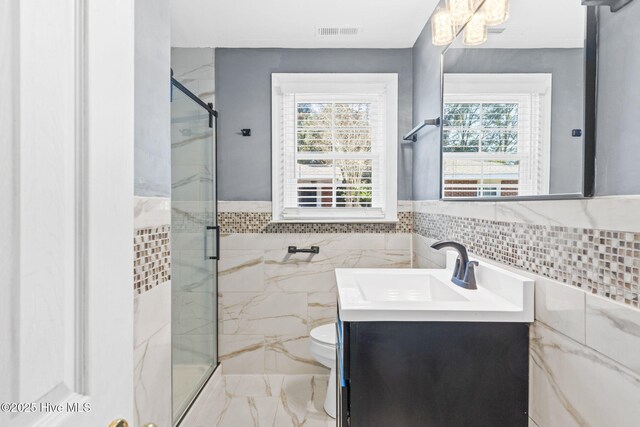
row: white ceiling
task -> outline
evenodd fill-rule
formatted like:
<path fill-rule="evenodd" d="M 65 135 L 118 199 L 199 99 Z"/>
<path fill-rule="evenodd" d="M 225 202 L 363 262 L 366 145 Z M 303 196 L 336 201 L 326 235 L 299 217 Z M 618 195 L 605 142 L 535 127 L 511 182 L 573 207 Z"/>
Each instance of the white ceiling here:
<path fill-rule="evenodd" d="M 221 0 L 171 0 L 171 13 L 172 47 L 274 47 L 297 48 L 411 48 L 439 1 L 436 0 Z M 358 26 L 360 31 L 358 36 L 341 36 L 333 38 L 315 36 L 317 26 Z"/>
<path fill-rule="evenodd" d="M 506 22 L 496 27 L 506 29 L 502 34 L 489 34 L 489 41 L 477 48 L 580 48 L 584 46 L 586 14 L 586 8 L 582 6 L 579 0 L 511 0 L 510 7 L 510 17 Z"/>

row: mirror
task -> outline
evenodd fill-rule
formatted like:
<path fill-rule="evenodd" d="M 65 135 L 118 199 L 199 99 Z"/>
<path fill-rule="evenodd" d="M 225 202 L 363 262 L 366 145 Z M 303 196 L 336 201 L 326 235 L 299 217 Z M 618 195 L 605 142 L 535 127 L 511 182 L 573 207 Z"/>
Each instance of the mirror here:
<path fill-rule="evenodd" d="M 440 13 L 453 22 L 452 41 L 442 55 L 443 84 L 442 103 L 442 150 L 441 198 L 446 199 L 545 198 L 563 198 L 591 196 L 593 189 L 595 138 L 595 55 L 596 25 L 594 8 L 582 7 L 579 1 L 535 0 L 489 0 L 483 1 L 450 0 L 442 3 L 432 18 L 432 25 L 437 25 Z M 464 22 L 456 26 L 461 4 L 472 8 Z M 443 28 L 433 27 L 434 45 Z"/>

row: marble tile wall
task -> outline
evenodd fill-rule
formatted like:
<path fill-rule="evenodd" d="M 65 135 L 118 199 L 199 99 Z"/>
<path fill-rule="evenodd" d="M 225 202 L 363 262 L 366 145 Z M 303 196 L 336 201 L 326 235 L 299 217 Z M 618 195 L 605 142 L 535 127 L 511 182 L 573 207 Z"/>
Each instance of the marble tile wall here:
<path fill-rule="evenodd" d="M 238 233 L 222 235 L 221 244 L 221 259 L 219 263 L 219 302 L 220 306 L 219 355 L 224 374 L 328 374 L 327 370 L 315 361 L 309 351 L 309 333 L 315 326 L 335 321 L 337 296 L 334 269 L 355 267 L 372 268 L 384 267 L 395 268 L 411 267 L 411 236 L 407 233 L 376 234 L 372 233 L 329 234 L 307 233 Z M 320 253 L 316 255 L 286 253 L 289 245 L 301 247 L 320 246 Z"/>
<path fill-rule="evenodd" d="M 166 260 L 168 254 L 155 260 L 150 259 L 169 250 L 168 231 L 171 220 L 170 202 L 169 198 L 149 197 L 134 197 L 134 225 L 136 238 L 154 236 L 146 232 L 150 230 L 161 230 L 161 234 L 168 234 L 159 239 L 150 239 L 144 242 L 134 242 L 134 246 L 138 246 L 139 252 L 144 252 L 143 256 L 137 258 L 133 263 L 145 260 L 140 266 L 134 267 L 134 279 L 142 273 L 135 269 L 150 266 L 161 271 L 156 272 L 158 276 L 153 282 L 134 290 L 134 426 L 151 421 L 159 425 L 171 425 L 171 279 L 171 266 Z M 157 253 L 145 253 L 155 248 L 161 250 Z M 161 262 L 154 266 L 153 262 Z"/>
<path fill-rule="evenodd" d="M 213 199 L 214 169 L 212 164 L 214 147 L 212 130 L 208 125 L 208 116 L 203 109 L 190 100 L 172 104 L 172 115 L 174 119 L 171 128 L 171 174 L 172 192 L 171 197 L 173 202 L 190 202 L 182 207 L 200 206 L 192 202 L 210 203 Z M 171 65 L 174 78 L 205 102 L 215 104 L 215 79 L 214 48 L 171 48 Z M 183 100 L 185 96 L 175 93 L 174 99 Z"/>
<path fill-rule="evenodd" d="M 491 252 L 485 245 L 503 246 L 508 239 L 517 237 L 519 233 L 503 231 L 520 225 L 531 227 L 537 232 L 524 236 L 534 243 L 541 238 L 539 245 L 529 245 L 530 262 L 541 262 L 534 257 L 541 255 L 540 246 L 557 244 L 559 249 L 552 255 L 560 261 L 567 256 L 572 268 L 590 268 L 590 263 L 598 264 L 599 255 L 573 264 L 575 254 L 586 255 L 595 248 L 580 246 L 589 241 L 590 233 L 559 230 L 553 228 L 577 228 L 593 230 L 606 229 L 603 239 L 614 239 L 613 231 L 607 236 L 608 230 L 624 230 L 623 239 L 614 246 L 613 241 L 601 243 L 604 255 L 613 254 L 613 249 L 626 250 L 626 234 L 636 235 L 640 230 L 640 226 L 635 219 L 640 211 L 640 199 L 635 197 L 571 201 L 501 203 L 415 202 L 414 211 L 430 216 L 417 218 L 413 240 L 414 266 L 426 268 L 443 267 L 444 257 L 428 247 L 434 240 L 446 237 L 462 240 L 476 252 L 487 257 L 486 261 L 502 261 L 505 267 L 536 280 L 535 307 L 535 320 L 530 333 L 530 424 L 540 427 L 571 426 L 636 426 L 640 417 L 640 366 L 637 355 L 640 350 L 640 312 L 632 299 L 621 298 L 619 302 L 613 300 L 611 292 L 597 295 L 604 279 L 596 276 L 590 286 L 578 287 L 575 281 L 567 280 L 563 283 L 547 269 L 540 271 L 517 262 L 519 256 L 528 253 L 510 250 L 506 254 Z M 622 266 L 628 259 L 635 260 L 635 253 L 618 253 Z M 638 284 L 632 273 L 629 286 L 623 285 L 627 290 Z M 460 218 L 471 221 L 460 229 Z M 559 233 L 554 235 L 545 234 L 547 229 Z"/>
<path fill-rule="evenodd" d="M 337 298 L 334 269 L 342 267 L 411 267 L 410 202 L 398 203 L 403 220 L 400 225 L 378 224 L 271 224 L 271 202 L 234 202 L 220 201 L 219 206 L 218 221 L 222 228 L 221 251 L 218 278 L 219 314 L 219 356 L 225 374 L 325 374 L 329 372 L 311 357 L 308 347 L 310 329 L 335 320 Z M 207 216 L 182 213 L 182 230 L 189 232 L 198 230 Z M 289 245 L 301 247 L 320 246 L 320 253 L 316 255 L 286 253 Z"/>
<path fill-rule="evenodd" d="M 602 213 L 593 215 L 593 225 L 589 226 L 579 219 L 580 227 L 572 225 L 576 222 L 569 212 L 564 225 L 557 211 L 566 211 L 565 204 L 572 204 L 578 217 L 582 211 L 579 204 L 572 201 L 552 201 L 521 207 L 520 211 L 525 212 L 537 222 L 529 221 L 518 215 L 518 205 L 514 204 L 511 219 L 503 206 L 509 202 L 485 206 L 478 201 L 480 215 L 470 215 L 471 210 L 459 211 L 460 216 L 442 212 L 432 204 L 421 204 L 426 209 L 414 211 L 414 229 L 417 234 L 433 239 L 452 239 L 464 242 L 473 253 L 581 288 L 590 293 L 601 295 L 640 309 L 640 232 L 637 225 L 629 221 L 610 224 L 611 228 L 595 228 L 598 217 L 603 217 Z M 619 204 L 618 209 L 628 209 L 635 199 L 611 198 L 609 206 L 600 206 L 605 212 L 616 211 L 612 205 Z M 553 217 L 555 212 L 554 224 L 538 223 L 536 219 Z M 439 202 L 445 204 L 454 202 Z"/>
<path fill-rule="evenodd" d="M 430 246 L 438 240 L 433 238 L 423 236 L 419 234 L 413 233 L 412 236 L 412 245 L 413 267 L 416 268 L 446 268 L 446 251 L 437 251 L 430 248 Z"/>
<path fill-rule="evenodd" d="M 213 48 L 183 48 L 173 47 L 171 50 L 171 65 L 173 72 L 173 77 L 180 82 L 205 102 L 215 104 L 215 57 Z"/>
<path fill-rule="evenodd" d="M 630 307 L 566 285 L 539 278 L 536 284 L 536 320 L 531 329 L 530 338 L 530 417 L 539 427 L 564 426 L 637 426 L 640 418 L 640 365 L 637 357 L 640 341 L 640 312 Z"/>
<path fill-rule="evenodd" d="M 245 374 L 267 375 L 264 383 L 272 387 L 271 380 L 281 375 L 326 375 L 327 371 L 313 360 L 308 350 L 308 333 L 314 326 L 335 320 L 336 294 L 333 270 L 338 267 L 438 267 L 444 266 L 444 254 L 431 250 L 428 246 L 436 239 L 450 235 L 394 233 L 244 233 L 224 234 L 221 241 L 222 258 L 219 265 L 219 353 L 223 374 Z M 640 416 L 640 367 L 635 356 L 640 349 L 640 312 L 630 304 L 619 303 L 557 280 L 522 269 L 522 265 L 513 264 L 506 266 L 536 279 L 536 320 L 531 330 L 530 391 L 530 422 L 538 427 L 564 425 L 633 425 Z M 613 204 L 597 202 L 586 205 L 582 202 L 570 207 L 563 205 L 512 206 L 508 208 L 479 204 L 457 207 L 417 205 L 417 212 L 485 220 L 506 223 L 518 223 L 559 227 L 612 226 L 608 216 L 599 212 L 601 208 Z M 225 413 L 243 414 L 247 411 L 254 416 L 277 417 L 279 410 L 246 395 L 233 403 L 239 407 L 229 412 L 232 402 L 237 396 L 225 386 L 218 394 L 224 401 Z M 267 203 L 247 202 L 244 208 L 222 202 L 220 208 L 222 212 L 246 211 L 263 213 L 270 208 Z M 305 247 L 317 244 L 322 249 L 319 255 L 288 255 L 285 248 L 290 245 Z M 414 228 L 419 232 L 425 227 L 436 227 L 441 218 L 433 217 L 431 225 L 419 223 Z M 622 218 L 617 224 L 635 233 L 635 226 Z M 477 229 L 470 229 L 454 238 L 471 239 Z M 547 236 L 545 241 L 566 240 L 566 235 Z M 228 415 L 218 414 L 216 419 L 220 426 Z M 201 242 L 200 233 L 194 233 L 192 242 Z M 190 240 L 188 233 L 178 238 Z M 635 203 L 620 199 L 619 204 Z"/>

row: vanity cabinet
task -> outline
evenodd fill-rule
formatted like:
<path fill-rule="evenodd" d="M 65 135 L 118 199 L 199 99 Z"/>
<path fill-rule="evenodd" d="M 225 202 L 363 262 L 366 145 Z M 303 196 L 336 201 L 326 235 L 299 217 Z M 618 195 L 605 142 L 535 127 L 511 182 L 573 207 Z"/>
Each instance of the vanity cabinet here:
<path fill-rule="evenodd" d="M 528 353 L 529 323 L 484 322 L 359 321 L 343 323 L 339 318 L 337 325 L 337 392 L 338 404 L 337 425 L 355 427 L 515 427 L 528 425 Z"/>

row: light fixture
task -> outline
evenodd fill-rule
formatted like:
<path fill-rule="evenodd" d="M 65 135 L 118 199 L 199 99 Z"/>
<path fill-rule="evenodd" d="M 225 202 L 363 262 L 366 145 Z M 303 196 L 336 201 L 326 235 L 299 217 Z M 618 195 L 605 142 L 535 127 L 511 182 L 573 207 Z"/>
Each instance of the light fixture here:
<path fill-rule="evenodd" d="M 483 0 L 464 0 L 446 0 L 446 7 L 437 9 L 431 19 L 432 31 L 432 44 L 437 46 L 449 44 L 453 42 L 460 28 L 464 27 L 463 43 L 468 46 L 474 46 L 487 42 L 488 32 L 488 26 L 498 25 L 506 21 L 509 16 L 509 0 Z"/>
<path fill-rule="evenodd" d="M 473 6 L 472 0 L 447 0 L 446 2 L 447 8 L 451 15 L 454 24 L 458 27 L 460 27 L 466 23 L 471 17 L 474 11 Z"/>
<path fill-rule="evenodd" d="M 432 18 L 432 43 L 437 46 L 446 45 L 452 42 L 455 38 L 455 33 L 452 16 L 448 9 L 442 8 L 435 12 Z"/>
<path fill-rule="evenodd" d="M 463 41 L 464 45 L 470 46 L 474 46 L 479 45 L 487 41 L 488 34 L 487 27 L 483 13 L 476 13 L 467 24 L 464 29 Z"/>
<path fill-rule="evenodd" d="M 486 25 L 492 26 L 501 24 L 507 20 L 509 16 L 509 0 L 486 0 L 482 8 Z"/>

